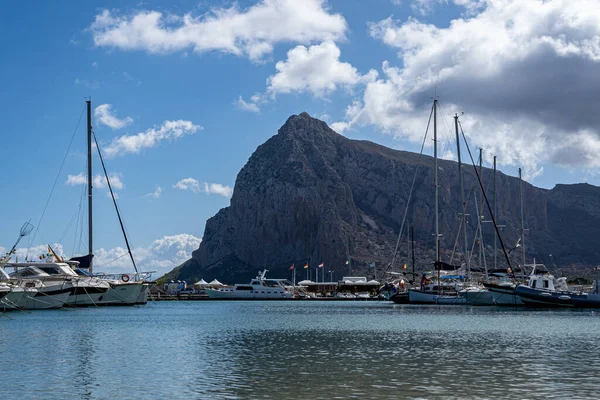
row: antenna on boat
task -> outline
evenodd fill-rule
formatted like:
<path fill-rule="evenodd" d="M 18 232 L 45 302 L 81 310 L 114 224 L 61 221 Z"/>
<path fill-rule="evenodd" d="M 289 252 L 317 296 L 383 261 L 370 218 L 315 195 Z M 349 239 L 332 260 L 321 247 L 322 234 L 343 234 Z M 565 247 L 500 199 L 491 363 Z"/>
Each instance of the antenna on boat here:
<path fill-rule="evenodd" d="M 87 148 L 88 152 L 87 159 L 87 169 L 88 191 L 88 246 L 89 266 L 89 272 L 92 273 L 93 265 L 93 224 L 92 187 L 93 189 L 92 182 L 93 178 L 92 173 L 92 132 L 91 109 L 91 96 L 90 100 L 86 100 L 87 110 Z"/>

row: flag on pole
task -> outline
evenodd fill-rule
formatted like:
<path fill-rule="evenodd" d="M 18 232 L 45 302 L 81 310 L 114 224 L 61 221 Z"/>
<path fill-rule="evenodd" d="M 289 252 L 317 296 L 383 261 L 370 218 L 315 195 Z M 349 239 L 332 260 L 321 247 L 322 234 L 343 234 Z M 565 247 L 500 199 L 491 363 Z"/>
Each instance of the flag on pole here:
<path fill-rule="evenodd" d="M 307 269 L 309 265 L 308 264 L 307 262 L 304 266 L 304 269 Z"/>
<path fill-rule="evenodd" d="M 346 260 L 346 263 L 344 264 L 349 265 L 350 261 L 351 260 Z"/>
<path fill-rule="evenodd" d="M 318 267 L 321 268 L 325 265 L 324 264 L 323 262 L 319 264 Z"/>
<path fill-rule="evenodd" d="M 295 269 L 295 265 L 293 263 L 289 269 L 290 270 L 294 270 Z"/>

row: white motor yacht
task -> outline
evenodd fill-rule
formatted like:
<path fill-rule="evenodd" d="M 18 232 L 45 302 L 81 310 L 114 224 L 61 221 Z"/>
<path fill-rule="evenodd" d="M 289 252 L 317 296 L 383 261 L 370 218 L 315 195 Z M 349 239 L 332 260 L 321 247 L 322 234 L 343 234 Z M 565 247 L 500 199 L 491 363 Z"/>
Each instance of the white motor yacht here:
<path fill-rule="evenodd" d="M 268 270 L 264 270 L 254 279 L 248 284 L 236 284 L 232 287 L 224 287 L 216 289 L 211 288 L 207 288 L 206 292 L 209 298 L 214 299 L 259 299 L 263 300 L 272 299 L 287 299 L 292 297 L 292 291 L 286 285 L 287 281 L 284 279 L 266 279 L 265 276 Z"/>
<path fill-rule="evenodd" d="M 8 263 L 6 267 L 11 267 L 18 271 L 21 268 L 32 266 L 35 267 L 49 275 L 43 279 L 45 283 L 51 282 L 55 284 L 69 284 L 72 286 L 71 291 L 64 306 L 89 306 L 102 305 L 103 297 L 110 288 L 109 282 L 93 277 L 82 277 L 76 274 L 67 262 L 28 262 L 26 263 Z"/>
<path fill-rule="evenodd" d="M 71 282 L 66 280 L 55 280 L 47 273 L 34 266 L 31 265 L 26 267 L 18 269 L 10 275 L 11 281 L 18 286 L 29 288 L 35 288 L 38 292 L 33 296 L 28 296 L 28 301 L 24 308 L 27 309 L 52 309 L 61 308 L 67 301 L 74 288 Z"/>

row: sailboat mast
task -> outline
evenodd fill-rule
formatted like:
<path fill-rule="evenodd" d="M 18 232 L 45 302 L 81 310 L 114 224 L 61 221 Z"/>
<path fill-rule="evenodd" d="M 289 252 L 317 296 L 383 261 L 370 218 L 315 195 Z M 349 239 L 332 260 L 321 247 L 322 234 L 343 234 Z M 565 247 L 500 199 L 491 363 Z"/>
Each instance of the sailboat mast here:
<path fill-rule="evenodd" d="M 519 173 L 520 193 L 520 200 L 521 222 L 521 237 L 522 259 L 522 268 L 524 268 L 525 264 L 525 253 L 524 230 L 524 218 L 523 195 L 523 189 L 522 172 L 520 167 L 519 169 Z"/>
<path fill-rule="evenodd" d="M 87 163 L 88 192 L 88 246 L 89 248 L 88 255 L 93 255 L 93 218 L 92 195 L 92 182 L 93 178 L 92 173 L 92 132 L 91 109 L 91 100 L 86 100 L 87 108 L 87 147 L 88 152 Z M 92 273 L 92 259 L 90 256 L 89 267 L 89 272 Z"/>
<path fill-rule="evenodd" d="M 460 143 L 459 133 L 458 126 L 458 116 L 456 113 L 454 117 L 455 123 L 455 128 L 457 148 L 458 166 L 458 171 L 460 184 L 462 212 L 462 216 L 461 229 L 463 230 L 464 244 L 464 257 L 466 262 L 467 272 L 467 277 L 470 278 L 470 258 L 468 255 L 468 245 L 466 227 L 466 206 L 464 196 L 464 181 L 462 173 L 462 165 L 460 149 L 461 148 Z"/>
<path fill-rule="evenodd" d="M 496 184 L 497 166 L 497 156 L 493 156 L 493 168 L 494 174 L 493 178 L 494 194 L 494 215 L 496 219 L 497 217 L 497 188 Z M 494 269 L 497 269 L 497 237 L 498 236 L 494 235 Z"/>
<path fill-rule="evenodd" d="M 483 255 L 483 239 L 481 222 L 483 215 L 483 199 L 482 197 L 481 205 L 477 212 L 478 216 L 479 236 L 480 240 L 479 241 L 479 264 L 480 268 L 484 262 Z M 482 148 L 479 148 L 479 175 L 483 180 L 482 171 Z M 487 269 L 486 271 L 486 278 L 487 276 Z"/>
<path fill-rule="evenodd" d="M 439 228 L 439 196 L 438 173 L 438 166 L 437 143 L 437 99 L 434 99 L 434 123 L 433 127 L 434 135 L 434 173 L 435 179 L 434 183 L 435 187 L 435 229 L 436 251 L 436 262 L 439 263 L 440 261 L 440 251 Z"/>
<path fill-rule="evenodd" d="M 414 244 L 415 246 L 414 237 L 414 224 L 411 224 L 410 228 L 411 248 L 411 255 L 412 269 L 413 281 L 417 280 L 416 279 L 415 270 L 415 255 Z"/>

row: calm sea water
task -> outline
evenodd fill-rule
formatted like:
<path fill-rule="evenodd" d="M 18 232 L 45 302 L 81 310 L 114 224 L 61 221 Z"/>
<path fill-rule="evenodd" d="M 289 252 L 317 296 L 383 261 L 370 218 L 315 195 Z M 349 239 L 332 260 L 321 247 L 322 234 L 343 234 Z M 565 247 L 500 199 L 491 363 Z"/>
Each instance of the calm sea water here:
<path fill-rule="evenodd" d="M 599 398 L 600 391 L 600 313 L 593 311 L 558 311 L 446 306 L 403 306 L 372 302 L 162 302 L 134 308 L 99 308 L 9 313 L 12 320 L 0 316 L 0 399 L 87 399 L 306 398 L 322 399 L 343 398 Z"/>

